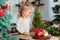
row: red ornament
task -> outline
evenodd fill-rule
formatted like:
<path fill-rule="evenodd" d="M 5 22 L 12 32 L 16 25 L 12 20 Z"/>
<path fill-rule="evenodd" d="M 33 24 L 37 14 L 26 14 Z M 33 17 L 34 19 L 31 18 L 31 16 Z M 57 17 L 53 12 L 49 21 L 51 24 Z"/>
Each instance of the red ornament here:
<path fill-rule="evenodd" d="M 6 33 L 11 34 L 11 31 L 9 30 L 6 31 L 8 32 Z"/>
<path fill-rule="evenodd" d="M 6 11 L 7 10 L 9 9 L 9 5 L 7 3 L 5 6 Z"/>
<path fill-rule="evenodd" d="M 1 7 L 0 8 L 0 13 L 3 11 Z"/>
<path fill-rule="evenodd" d="M 5 15 L 1 7 L 0 8 L 0 17 Z"/>
<path fill-rule="evenodd" d="M 2 9 L 4 9 L 8 10 L 9 9 L 9 5 L 7 4 L 4 6 L 2 6 Z"/>
<path fill-rule="evenodd" d="M 36 36 L 41 37 L 39 36 L 44 36 L 45 30 L 35 28 L 34 31 Z"/>

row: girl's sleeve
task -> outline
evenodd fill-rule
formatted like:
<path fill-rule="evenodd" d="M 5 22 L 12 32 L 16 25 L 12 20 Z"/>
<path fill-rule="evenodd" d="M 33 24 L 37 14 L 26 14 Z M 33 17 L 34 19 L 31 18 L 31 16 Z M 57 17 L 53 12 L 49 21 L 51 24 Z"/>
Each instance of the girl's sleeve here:
<path fill-rule="evenodd" d="M 18 19 L 17 23 L 17 27 L 16 28 L 18 32 L 23 33 L 23 29 L 22 25 L 23 27 L 21 19 Z"/>

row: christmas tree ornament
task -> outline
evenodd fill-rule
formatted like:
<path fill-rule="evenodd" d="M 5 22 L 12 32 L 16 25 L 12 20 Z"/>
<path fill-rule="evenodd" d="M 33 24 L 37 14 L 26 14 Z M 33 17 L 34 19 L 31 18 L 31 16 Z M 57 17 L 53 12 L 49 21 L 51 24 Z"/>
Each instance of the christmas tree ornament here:
<path fill-rule="evenodd" d="M 2 12 L 1 14 L 0 12 L 0 17 L 3 16 L 4 16 L 4 12 Z"/>
<path fill-rule="evenodd" d="M 5 7 L 6 10 L 10 9 L 9 8 L 9 4 L 6 4 Z"/>
<path fill-rule="evenodd" d="M 1 7 L 0 8 L 0 17 L 5 15 L 4 14 L 4 13 Z"/>
<path fill-rule="evenodd" d="M 7 32 L 8 34 L 12 34 L 10 30 L 7 30 Z"/>
<path fill-rule="evenodd" d="M 4 4 L 6 5 L 2 6 L 2 9 L 9 10 L 9 4 Z"/>

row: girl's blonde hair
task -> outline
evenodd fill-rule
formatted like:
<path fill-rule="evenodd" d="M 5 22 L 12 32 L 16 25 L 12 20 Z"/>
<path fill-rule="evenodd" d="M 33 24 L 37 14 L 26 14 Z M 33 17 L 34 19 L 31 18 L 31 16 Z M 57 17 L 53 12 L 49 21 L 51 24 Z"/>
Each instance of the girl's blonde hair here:
<path fill-rule="evenodd" d="M 24 4 L 23 0 L 20 5 L 20 12 L 19 10 L 18 18 L 22 16 L 22 11 L 24 10 L 28 10 L 26 11 L 31 10 L 32 10 L 32 6 L 30 2 L 25 2 Z"/>

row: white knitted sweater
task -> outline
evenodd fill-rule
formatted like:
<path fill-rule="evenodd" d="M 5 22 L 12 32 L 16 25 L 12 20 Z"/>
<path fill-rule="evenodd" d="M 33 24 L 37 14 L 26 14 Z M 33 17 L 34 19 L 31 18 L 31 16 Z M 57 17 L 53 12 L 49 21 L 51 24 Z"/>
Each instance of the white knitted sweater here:
<path fill-rule="evenodd" d="M 29 32 L 30 28 L 31 20 L 31 18 L 27 18 L 23 19 L 24 18 L 20 17 L 17 22 L 17 27 L 15 28 L 19 31 L 18 32 L 22 33 L 27 32 Z"/>

